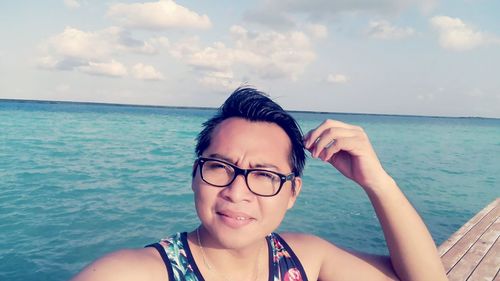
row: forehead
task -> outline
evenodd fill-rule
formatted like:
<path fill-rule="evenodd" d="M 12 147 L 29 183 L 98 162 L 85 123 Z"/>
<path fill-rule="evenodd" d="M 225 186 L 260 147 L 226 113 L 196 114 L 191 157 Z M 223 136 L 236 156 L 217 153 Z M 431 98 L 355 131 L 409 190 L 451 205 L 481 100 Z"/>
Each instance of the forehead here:
<path fill-rule="evenodd" d="M 291 150 L 291 142 L 285 131 L 275 123 L 258 121 L 250 121 L 240 118 L 233 117 L 225 120 L 218 125 L 216 127 L 212 133 L 210 145 L 204 153 L 205 155 L 214 154 L 224 155 L 236 164 L 253 164 L 272 163 L 278 167 L 289 168 L 289 162 Z"/>

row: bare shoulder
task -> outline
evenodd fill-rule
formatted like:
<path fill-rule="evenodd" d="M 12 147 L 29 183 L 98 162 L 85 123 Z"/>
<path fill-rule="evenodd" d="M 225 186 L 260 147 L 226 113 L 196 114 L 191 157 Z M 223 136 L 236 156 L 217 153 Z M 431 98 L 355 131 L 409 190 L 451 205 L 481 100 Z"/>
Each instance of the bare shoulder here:
<path fill-rule="evenodd" d="M 92 281 L 109 280 L 111 281 L 116 280 L 124 281 L 141 280 L 168 280 L 166 268 L 158 252 L 153 248 L 145 248 L 143 249 L 130 249 L 120 250 L 106 255 L 93 262 L 84 268 L 79 274 L 74 277 L 71 281 L 79 281 L 94 280 Z"/>
<path fill-rule="evenodd" d="M 315 235 L 300 233 L 285 232 L 280 234 L 286 242 L 297 254 L 303 255 L 313 254 L 317 257 L 330 251 L 341 251 L 341 249 L 337 247 L 333 244 Z"/>
<path fill-rule="evenodd" d="M 284 232 L 279 234 L 290 247 L 299 259 L 306 273 L 309 280 L 318 280 L 322 265 L 322 261 L 326 256 L 327 251 L 328 253 L 328 248 L 335 247 L 334 245 L 317 236 L 309 234 L 299 233 Z"/>
<path fill-rule="evenodd" d="M 292 249 L 299 258 L 306 261 L 311 260 L 318 264 L 316 265 L 320 267 L 320 263 L 323 258 L 331 258 L 331 256 L 338 256 L 344 254 L 344 250 L 338 247 L 332 243 L 321 238 L 315 235 L 300 233 L 295 233 L 288 232 L 280 234 L 286 242 Z"/>
<path fill-rule="evenodd" d="M 300 260 L 307 274 L 309 279 L 316 280 L 398 280 L 393 271 L 389 257 L 356 252 L 339 247 L 332 243 L 326 240 L 314 235 L 298 233 L 283 233 L 280 234 L 293 250 Z"/>

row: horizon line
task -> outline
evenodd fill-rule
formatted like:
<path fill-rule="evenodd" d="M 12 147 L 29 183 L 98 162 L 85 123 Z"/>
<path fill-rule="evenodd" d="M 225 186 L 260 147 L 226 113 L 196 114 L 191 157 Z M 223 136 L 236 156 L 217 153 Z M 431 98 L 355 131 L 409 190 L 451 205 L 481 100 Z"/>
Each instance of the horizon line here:
<path fill-rule="evenodd" d="M 216 110 L 219 108 L 217 107 L 189 106 L 156 105 L 146 104 L 112 103 L 114 102 L 97 102 L 81 101 L 59 100 L 46 100 L 24 99 L 0 98 L 0 102 L 12 102 L 31 103 L 54 104 L 74 104 L 87 105 L 108 106 L 131 107 L 158 108 L 190 109 L 211 110 Z M 288 110 L 284 109 L 288 112 L 295 113 L 322 114 L 329 114 L 352 115 L 367 115 L 382 116 L 405 117 L 416 117 L 439 118 L 464 118 L 487 119 L 500 119 L 500 117 L 465 116 L 451 116 L 429 115 L 407 114 L 376 113 L 350 112 L 317 111 L 307 110 Z"/>

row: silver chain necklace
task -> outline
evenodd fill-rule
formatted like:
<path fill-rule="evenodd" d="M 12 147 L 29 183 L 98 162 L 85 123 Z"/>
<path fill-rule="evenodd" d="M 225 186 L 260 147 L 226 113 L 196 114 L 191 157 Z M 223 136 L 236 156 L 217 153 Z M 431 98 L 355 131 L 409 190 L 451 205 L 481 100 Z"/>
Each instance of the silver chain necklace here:
<path fill-rule="evenodd" d="M 203 261 L 208 270 L 211 271 L 213 270 L 216 274 L 220 275 L 225 281 L 229 281 L 232 279 L 230 279 L 220 272 L 217 271 L 214 267 L 210 265 L 206 256 L 205 253 L 204 249 L 202 245 L 199 233 L 199 226 L 196 230 L 196 233 L 198 242 L 201 252 Z M 256 274 L 254 280 L 254 281 L 258 279 L 259 273 L 258 259 L 259 260 L 262 245 L 259 249 L 257 257 L 255 264 L 255 270 Z"/>

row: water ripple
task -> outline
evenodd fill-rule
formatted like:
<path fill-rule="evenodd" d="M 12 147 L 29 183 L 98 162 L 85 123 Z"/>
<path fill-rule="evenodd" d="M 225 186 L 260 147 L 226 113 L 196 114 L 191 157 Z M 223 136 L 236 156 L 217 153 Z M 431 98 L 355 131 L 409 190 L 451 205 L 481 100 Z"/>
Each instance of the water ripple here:
<path fill-rule="evenodd" d="M 196 135 L 208 113 L 204 111 L 101 107 L 66 107 L 25 103 L 11 107 L 0 104 L 1 151 L 0 166 L 0 258 L 0 280 L 66 280 L 90 261 L 108 252 L 122 248 L 141 247 L 174 232 L 192 229 L 199 223 L 194 210 L 191 186 L 191 170 L 194 158 L 193 148 Z M 333 118 L 362 125 L 369 133 L 384 165 L 426 221 L 437 243 L 441 243 L 459 227 L 494 198 L 500 195 L 498 190 L 500 160 L 492 155 L 500 155 L 500 125 L 498 121 L 339 115 L 297 114 L 304 131 L 314 127 L 325 118 Z M 313 233 L 345 247 L 376 253 L 386 253 L 383 235 L 369 200 L 360 188 L 320 161 L 309 159 L 303 178 L 304 186 L 296 205 L 287 215 L 280 229 Z"/>

